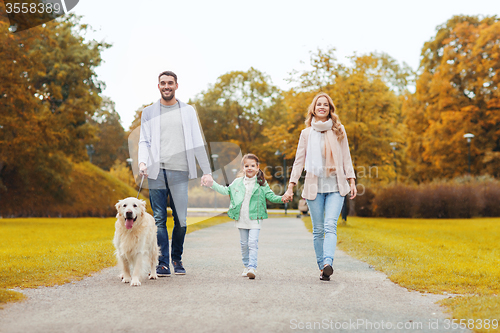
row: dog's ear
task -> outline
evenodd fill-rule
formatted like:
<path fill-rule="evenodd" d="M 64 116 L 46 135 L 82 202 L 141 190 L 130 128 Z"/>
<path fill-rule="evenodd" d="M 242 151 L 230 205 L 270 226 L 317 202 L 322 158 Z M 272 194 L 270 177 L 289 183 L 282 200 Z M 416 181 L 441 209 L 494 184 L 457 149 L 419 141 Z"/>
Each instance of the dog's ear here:
<path fill-rule="evenodd" d="M 143 215 L 146 210 L 146 201 L 141 199 L 139 200 L 142 207 L 141 211 L 141 215 Z"/>
<path fill-rule="evenodd" d="M 121 204 L 122 200 L 118 201 L 118 202 L 115 206 L 116 210 L 118 211 Z"/>

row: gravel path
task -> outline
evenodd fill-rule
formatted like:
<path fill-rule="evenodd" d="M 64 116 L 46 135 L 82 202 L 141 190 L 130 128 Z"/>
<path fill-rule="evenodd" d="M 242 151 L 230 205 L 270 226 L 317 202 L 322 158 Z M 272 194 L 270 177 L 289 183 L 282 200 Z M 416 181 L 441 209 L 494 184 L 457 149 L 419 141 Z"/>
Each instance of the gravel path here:
<path fill-rule="evenodd" d="M 241 277 L 242 266 L 239 250 L 239 235 L 232 222 L 197 231 L 187 235 L 183 262 L 188 274 L 145 281 L 140 288 L 120 283 L 117 267 L 106 269 L 84 280 L 55 287 L 23 290 L 29 301 L 9 305 L 0 311 L 0 332 L 215 332 L 291 332 L 295 331 L 356 332 L 451 332 L 446 327 L 444 309 L 434 303 L 444 296 L 410 292 L 389 281 L 384 274 L 374 270 L 368 265 L 337 250 L 332 281 L 320 281 L 312 243 L 312 237 L 299 218 L 278 218 L 264 221 L 259 244 L 259 265 L 256 280 Z"/>

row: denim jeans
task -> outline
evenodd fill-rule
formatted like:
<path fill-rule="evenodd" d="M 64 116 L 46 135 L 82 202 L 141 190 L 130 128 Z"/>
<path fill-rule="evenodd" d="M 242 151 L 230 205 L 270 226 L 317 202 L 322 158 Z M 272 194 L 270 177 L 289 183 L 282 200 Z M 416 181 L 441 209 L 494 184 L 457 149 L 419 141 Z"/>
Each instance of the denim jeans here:
<path fill-rule="evenodd" d="M 169 252 L 169 241 L 166 223 L 167 219 L 167 197 L 170 197 L 170 204 L 174 221 L 174 227 L 172 233 L 171 250 L 171 257 L 173 261 L 181 261 L 186 230 L 186 224 L 188 197 L 188 172 L 171 170 L 160 169 L 157 180 L 148 179 L 150 201 L 154 216 L 157 228 L 157 241 L 160 248 L 159 266 L 168 266 L 170 257 Z"/>
<path fill-rule="evenodd" d="M 245 229 L 239 228 L 241 249 L 243 265 L 248 268 L 256 269 L 257 267 L 258 244 L 258 240 L 260 229 Z"/>
<path fill-rule="evenodd" d="M 334 257 L 337 240 L 337 223 L 343 204 L 345 197 L 343 197 L 337 192 L 330 192 L 328 193 L 318 193 L 316 198 L 313 200 L 307 200 L 313 227 L 313 231 L 314 247 L 318 266 L 321 271 L 326 263 L 332 266 Z"/>

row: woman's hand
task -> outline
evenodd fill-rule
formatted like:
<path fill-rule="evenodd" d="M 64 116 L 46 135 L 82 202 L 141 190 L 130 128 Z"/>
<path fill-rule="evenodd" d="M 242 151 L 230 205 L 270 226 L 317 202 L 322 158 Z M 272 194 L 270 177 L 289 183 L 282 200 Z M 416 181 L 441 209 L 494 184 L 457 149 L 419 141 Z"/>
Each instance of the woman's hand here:
<path fill-rule="evenodd" d="M 287 190 L 283 196 L 283 199 L 287 201 L 282 201 L 284 202 L 288 202 L 292 200 L 293 198 L 293 190 L 294 184 L 292 183 L 291 182 Z"/>
<path fill-rule="evenodd" d="M 351 196 L 350 199 L 354 199 L 356 197 L 357 193 L 357 188 L 355 183 L 355 179 L 354 178 L 350 178 L 349 180 L 350 186 L 350 192 Z"/>

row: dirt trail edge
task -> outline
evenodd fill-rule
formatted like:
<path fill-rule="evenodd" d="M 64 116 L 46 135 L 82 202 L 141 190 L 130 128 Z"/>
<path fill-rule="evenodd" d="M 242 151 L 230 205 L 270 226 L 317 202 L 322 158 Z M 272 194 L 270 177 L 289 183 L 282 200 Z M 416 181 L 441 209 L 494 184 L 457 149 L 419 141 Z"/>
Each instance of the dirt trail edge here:
<path fill-rule="evenodd" d="M 0 332 L 216 332 L 292 332 L 297 331 L 354 332 L 469 332 L 465 330 L 452 330 L 445 320 L 449 317 L 435 302 L 445 296 L 410 292 L 388 280 L 383 273 L 375 271 L 368 265 L 337 250 L 332 281 L 319 281 L 319 272 L 316 266 L 311 234 L 305 229 L 302 220 L 294 218 L 265 219 L 260 237 L 257 276 L 255 280 L 241 277 L 242 267 L 239 246 L 239 234 L 232 222 L 187 234 L 183 260 L 188 275 L 167 277 L 143 282 L 142 287 L 132 287 L 119 281 L 117 267 L 106 269 L 84 280 L 55 287 L 23 290 L 29 299 L 24 302 L 7 305 L 0 313 Z"/>

